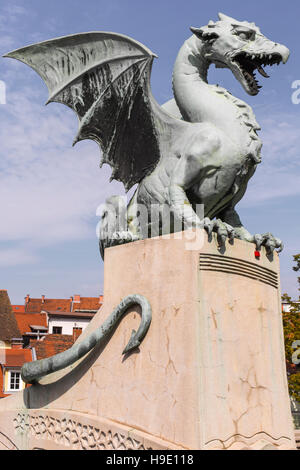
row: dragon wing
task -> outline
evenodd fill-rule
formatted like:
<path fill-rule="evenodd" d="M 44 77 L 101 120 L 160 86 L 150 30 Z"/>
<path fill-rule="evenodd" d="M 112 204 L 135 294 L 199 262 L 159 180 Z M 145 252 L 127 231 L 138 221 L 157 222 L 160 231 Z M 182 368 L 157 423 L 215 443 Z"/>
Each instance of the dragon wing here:
<path fill-rule="evenodd" d="M 5 57 L 16 58 L 33 68 L 45 82 L 49 91 L 49 102 L 63 103 L 75 111 L 79 120 L 79 131 L 73 143 L 86 139 L 92 139 L 100 145 L 103 155 L 101 164 L 108 163 L 112 168 L 112 179 L 122 181 L 127 191 L 153 170 L 160 158 L 159 137 L 157 130 L 159 117 L 163 111 L 153 99 L 150 88 L 150 77 L 153 60 L 156 56 L 147 48 L 138 42 L 126 36 L 108 32 L 90 32 L 63 37 L 39 43 L 10 52 Z"/>

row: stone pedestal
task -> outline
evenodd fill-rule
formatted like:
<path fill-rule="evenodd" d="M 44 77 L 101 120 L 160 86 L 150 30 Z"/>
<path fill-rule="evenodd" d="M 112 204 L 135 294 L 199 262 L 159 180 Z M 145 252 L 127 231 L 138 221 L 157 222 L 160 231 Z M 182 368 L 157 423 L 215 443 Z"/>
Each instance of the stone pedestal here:
<path fill-rule="evenodd" d="M 233 246 L 227 243 L 225 253 L 220 253 L 214 238 L 209 243 L 204 232 L 196 231 L 197 241 L 191 242 L 191 232 L 141 241 L 105 250 L 104 304 L 82 336 L 86 335 L 100 325 L 124 296 L 137 293 L 145 296 L 152 304 L 153 316 L 150 328 L 139 349 L 126 357 L 122 357 L 122 351 L 127 343 L 133 328 L 137 329 L 140 319 L 138 310 L 131 309 L 106 345 L 96 349 L 72 367 L 51 375 L 23 392 L 0 401 L 0 447 L 63 449 L 242 449 L 295 448 L 295 438 L 290 409 L 286 375 L 280 297 L 278 254 L 269 260 L 263 248 L 260 259 L 254 257 L 254 245 L 236 239 Z"/>

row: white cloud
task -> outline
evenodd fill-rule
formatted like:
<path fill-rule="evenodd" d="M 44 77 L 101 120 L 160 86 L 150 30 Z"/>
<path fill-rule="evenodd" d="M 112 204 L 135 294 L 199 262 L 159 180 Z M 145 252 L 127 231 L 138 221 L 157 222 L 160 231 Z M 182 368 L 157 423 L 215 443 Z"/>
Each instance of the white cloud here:
<path fill-rule="evenodd" d="M 23 29 L 29 18 L 32 19 L 35 13 L 29 11 L 22 6 L 12 2 L 1 4 L 0 17 L 0 50 L 1 54 L 3 54 L 15 46 L 18 36 L 22 33 Z"/>
<path fill-rule="evenodd" d="M 39 261 L 39 257 L 28 249 L 24 249 L 18 247 L 2 250 L 0 250 L 0 267 L 10 267 L 20 265 L 25 265 L 34 264 Z"/>
<path fill-rule="evenodd" d="M 28 15 L 28 11 L 24 7 L 14 3 L 10 2 L 3 5 L 1 9 L 0 20 L 0 25 L 2 30 L 6 30 L 16 23 L 20 20 L 20 17 L 23 17 Z"/>
<path fill-rule="evenodd" d="M 246 195 L 240 205 L 249 206 L 253 206 L 265 201 L 292 196 L 300 197 L 300 107 L 298 112 L 288 114 L 273 111 L 272 117 L 261 121 L 262 131 L 260 135 L 263 141 L 263 147 L 262 152 L 263 162 L 258 166 L 254 177 L 250 180 Z"/>
<path fill-rule="evenodd" d="M 25 240 L 31 243 L 27 245 L 32 261 L 36 260 L 35 249 L 59 242 L 84 239 L 92 236 L 96 238 L 95 232 L 97 221 L 95 216 L 97 207 L 111 194 L 124 192 L 123 186 L 117 182 L 108 185 L 110 170 L 107 166 L 99 170 L 100 148 L 94 142 L 83 142 L 72 148 L 73 139 L 77 131 L 77 120 L 74 114 L 61 105 L 51 105 L 46 108 L 36 103 L 35 91 L 27 87 L 22 91 L 10 93 L 9 100 L 10 104 L 2 107 L 3 124 L 0 128 L 1 155 L 0 160 L 0 241 L 15 241 L 15 255 L 10 251 L 6 262 L 10 263 L 10 259 L 18 259 L 18 244 Z M 20 262 L 24 261 L 24 256 L 20 256 Z"/>

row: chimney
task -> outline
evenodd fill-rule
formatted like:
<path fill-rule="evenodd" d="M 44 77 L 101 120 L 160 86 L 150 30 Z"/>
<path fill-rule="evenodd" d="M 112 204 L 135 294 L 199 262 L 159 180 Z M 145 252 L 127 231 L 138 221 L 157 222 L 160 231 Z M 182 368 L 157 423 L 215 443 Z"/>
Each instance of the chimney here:
<path fill-rule="evenodd" d="M 25 296 L 25 305 L 27 305 L 30 299 L 30 294 L 27 294 L 26 298 Z"/>
<path fill-rule="evenodd" d="M 11 341 L 11 349 L 15 349 L 13 350 L 19 349 L 23 349 L 23 338 L 12 338 Z"/>
<path fill-rule="evenodd" d="M 42 304 L 46 303 L 45 302 L 45 295 L 43 295 L 41 296 L 42 300 Z"/>
<path fill-rule="evenodd" d="M 80 297 L 81 299 L 80 295 L 74 295 L 74 299 L 73 302 L 76 303 L 80 303 Z"/>
<path fill-rule="evenodd" d="M 99 298 L 99 304 L 102 304 L 103 302 L 103 295 L 100 295 Z"/>

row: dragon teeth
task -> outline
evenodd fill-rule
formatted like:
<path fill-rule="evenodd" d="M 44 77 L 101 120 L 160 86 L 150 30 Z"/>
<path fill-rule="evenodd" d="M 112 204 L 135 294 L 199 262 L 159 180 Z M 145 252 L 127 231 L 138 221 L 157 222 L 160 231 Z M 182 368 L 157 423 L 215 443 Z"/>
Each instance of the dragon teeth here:
<path fill-rule="evenodd" d="M 263 66 L 259 66 L 257 69 L 258 71 L 263 77 L 268 78 L 269 78 L 269 76 L 262 67 Z"/>

